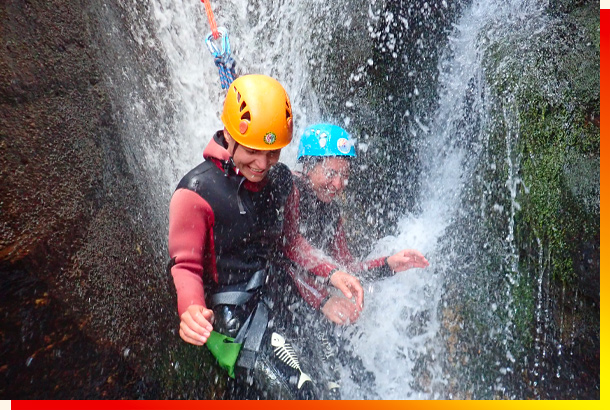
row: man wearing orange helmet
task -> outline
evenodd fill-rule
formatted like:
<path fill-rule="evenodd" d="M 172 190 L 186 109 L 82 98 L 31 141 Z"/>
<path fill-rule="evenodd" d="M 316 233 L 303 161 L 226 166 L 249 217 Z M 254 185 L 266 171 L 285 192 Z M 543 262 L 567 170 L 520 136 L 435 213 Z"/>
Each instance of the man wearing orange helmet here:
<path fill-rule="evenodd" d="M 268 398 L 294 398 L 313 397 L 303 392 L 312 391 L 311 377 L 303 368 L 295 351 L 282 333 L 279 306 L 273 299 L 282 295 L 272 286 L 282 280 L 279 274 L 273 272 L 269 263 L 279 255 L 284 230 L 294 231 L 283 226 L 285 209 L 295 194 L 290 169 L 278 162 L 281 149 L 290 143 L 292 137 L 293 119 L 290 101 L 283 87 L 275 80 L 265 75 L 246 75 L 235 80 L 229 87 L 221 118 L 225 129 L 216 133 L 204 151 L 205 161 L 185 175 L 171 198 L 169 218 L 169 252 L 172 259 L 171 271 L 176 288 L 180 320 L 180 337 L 188 343 L 207 346 L 231 377 L 252 377 L 255 382 L 259 382 Z M 344 272 L 335 272 L 328 280 L 348 297 L 354 295 L 361 306 L 363 292 L 358 280 Z M 272 318 L 276 327 L 267 329 Z"/>

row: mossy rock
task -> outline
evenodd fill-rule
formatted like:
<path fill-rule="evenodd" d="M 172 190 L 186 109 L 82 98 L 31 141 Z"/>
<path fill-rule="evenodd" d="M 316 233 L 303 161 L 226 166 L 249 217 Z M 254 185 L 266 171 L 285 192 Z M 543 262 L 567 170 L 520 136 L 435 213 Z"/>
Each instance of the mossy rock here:
<path fill-rule="evenodd" d="M 470 391 L 477 398 L 494 398 L 488 382 L 481 381 L 481 375 L 488 376 L 498 371 L 498 363 L 506 361 L 512 369 L 502 380 L 515 397 L 562 398 L 599 398 L 599 349 L 599 160 L 600 150 L 599 17 L 598 2 L 566 2 L 560 9 L 530 21 L 521 21 L 500 39 L 480 37 L 479 41 L 489 44 L 484 59 L 484 74 L 490 93 L 488 100 L 492 108 L 485 150 L 481 155 L 472 185 L 465 190 L 463 208 L 479 212 L 479 216 L 457 217 L 456 235 L 463 234 L 463 229 L 473 229 L 474 244 L 453 244 L 446 250 L 472 259 L 454 267 L 455 273 L 444 297 L 452 303 L 454 315 L 460 317 L 461 346 L 483 346 L 452 358 L 453 362 L 460 362 L 460 355 L 469 359 L 467 366 L 448 370 L 459 382 L 463 391 Z M 574 370 L 570 385 L 561 387 L 557 369 L 576 369 L 579 365 L 586 362 L 588 377 Z M 540 363 L 540 376 L 535 376 L 531 367 L 537 359 Z M 514 356 L 512 364 L 501 355 L 508 351 Z M 496 341 L 493 335 L 498 328 L 506 331 Z M 548 356 L 539 360 L 536 349 L 543 349 Z M 498 34 L 498 29 L 481 32 Z M 566 328 L 580 330 L 571 333 Z"/>

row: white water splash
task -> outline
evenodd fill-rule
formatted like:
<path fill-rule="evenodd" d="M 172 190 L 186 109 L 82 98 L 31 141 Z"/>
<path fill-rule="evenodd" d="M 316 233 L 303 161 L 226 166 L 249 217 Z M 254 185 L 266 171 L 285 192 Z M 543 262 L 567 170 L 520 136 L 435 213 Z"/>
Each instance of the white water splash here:
<path fill-rule="evenodd" d="M 296 162 L 296 152 L 300 133 L 308 123 L 320 120 L 319 104 L 311 84 L 311 77 L 315 75 L 309 63 L 309 57 L 318 51 L 307 34 L 333 24 L 338 19 L 337 14 L 342 12 L 338 6 L 321 0 L 313 0 L 305 2 L 283 1 L 266 1 L 250 2 L 243 0 L 233 0 L 218 2 L 211 2 L 218 26 L 227 27 L 232 55 L 236 61 L 237 74 L 258 73 L 266 74 L 278 79 L 286 89 L 290 97 L 295 117 L 295 140 L 282 151 L 281 160 L 292 167 Z M 170 85 L 169 89 L 176 112 L 174 126 L 176 135 L 171 142 L 174 166 L 168 173 L 166 182 L 173 188 L 180 177 L 202 160 L 201 154 L 215 131 L 222 128 L 220 114 L 225 93 L 221 88 L 218 71 L 204 42 L 210 30 L 203 3 L 191 0 L 156 0 L 152 4 L 157 37 L 162 43 L 170 74 Z"/>
<path fill-rule="evenodd" d="M 408 214 L 399 222 L 400 234 L 381 239 L 369 256 L 390 255 L 404 248 L 418 249 L 426 255 L 431 264 L 429 268 L 411 270 L 372 286 L 367 297 L 367 307 L 357 325 L 359 333 L 353 344 L 356 351 L 363 359 L 366 368 L 375 374 L 377 394 L 384 399 L 423 399 L 446 398 L 443 387 L 449 383 L 443 377 L 440 364 L 437 360 L 444 348 L 440 343 L 438 311 L 443 284 L 443 272 L 451 267 L 447 264 L 456 256 L 437 254 L 437 244 L 459 208 L 462 191 L 468 182 L 482 148 L 487 112 L 482 64 L 482 57 L 488 38 L 494 36 L 494 32 L 539 13 L 541 6 L 532 2 L 487 0 L 475 2 L 464 13 L 450 34 L 448 50 L 439 66 L 439 102 L 432 125 L 420 124 L 410 131 L 423 136 L 424 145 L 420 156 L 425 157 L 420 198 L 421 212 L 416 215 Z M 349 394 L 356 398 L 364 397 L 357 386 L 352 386 Z M 422 317 L 426 317 L 425 324 L 417 326 L 416 334 L 409 330 Z M 418 368 L 418 363 L 426 363 L 425 372 Z"/>

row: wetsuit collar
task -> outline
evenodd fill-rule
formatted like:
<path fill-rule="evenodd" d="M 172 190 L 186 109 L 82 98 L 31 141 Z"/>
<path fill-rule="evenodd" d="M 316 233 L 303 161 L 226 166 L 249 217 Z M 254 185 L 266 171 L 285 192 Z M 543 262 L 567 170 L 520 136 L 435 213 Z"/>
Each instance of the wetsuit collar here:
<path fill-rule="evenodd" d="M 239 176 L 243 178 L 243 176 L 236 167 L 228 150 L 228 145 L 224 137 L 223 130 L 219 130 L 214 134 L 213 139 L 209 142 L 204 151 L 203 154 L 204 159 L 213 161 L 225 174 L 227 176 Z M 249 191 L 258 192 L 267 184 L 267 177 L 263 181 L 256 183 L 247 180 L 243 182 L 243 187 Z"/>

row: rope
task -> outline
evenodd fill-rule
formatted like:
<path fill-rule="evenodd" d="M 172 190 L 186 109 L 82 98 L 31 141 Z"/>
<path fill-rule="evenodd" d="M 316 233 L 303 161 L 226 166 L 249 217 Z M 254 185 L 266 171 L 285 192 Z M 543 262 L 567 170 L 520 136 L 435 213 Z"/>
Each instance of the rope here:
<path fill-rule="evenodd" d="M 201 0 L 205 7 L 208 19 L 214 39 L 218 39 L 220 35 L 218 31 L 217 26 L 212 9 L 211 5 L 209 0 Z"/>
<path fill-rule="evenodd" d="M 214 61 L 217 67 L 218 67 L 221 84 L 222 89 L 228 89 L 230 85 L 236 77 L 235 68 L 235 60 L 231 57 L 226 54 L 225 55 L 214 57 Z"/>
<path fill-rule="evenodd" d="M 201 0 L 205 6 L 208 19 L 212 30 L 205 40 L 207 46 L 214 59 L 215 64 L 218 68 L 222 90 L 227 89 L 236 77 L 235 68 L 235 61 L 231 56 L 228 32 L 224 27 L 217 27 L 209 0 Z M 214 44 L 214 40 L 220 40 L 220 47 Z"/>

